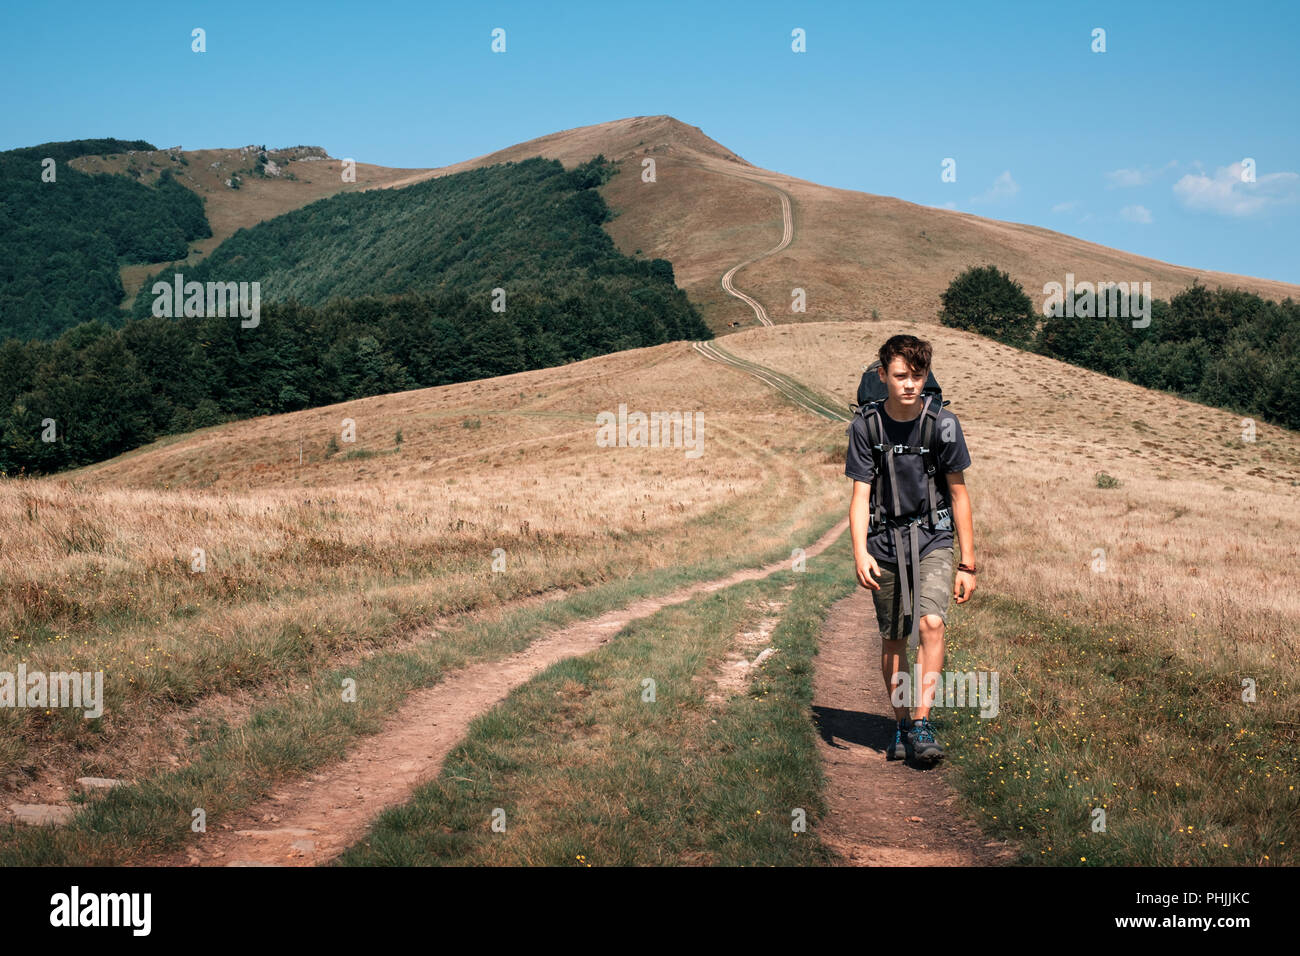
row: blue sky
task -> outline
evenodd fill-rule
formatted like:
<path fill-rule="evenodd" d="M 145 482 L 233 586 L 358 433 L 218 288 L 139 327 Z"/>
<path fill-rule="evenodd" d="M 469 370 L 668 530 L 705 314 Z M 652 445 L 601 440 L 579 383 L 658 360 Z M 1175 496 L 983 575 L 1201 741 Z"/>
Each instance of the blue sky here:
<path fill-rule="evenodd" d="M 441 166 L 562 129 L 636 115 L 671 114 L 757 165 L 817 182 L 1044 227 L 1172 263 L 1300 283 L 1300 2 L 943 3 L 652 2 L 648 3 L 231 2 L 99 3 L 8 4 L 0 44 L 7 79 L 0 87 L 0 149 L 55 140 L 109 136 L 191 147 L 322 145 L 333 155 L 393 166 Z M 191 52 L 192 28 L 206 30 L 207 53 Z M 506 29 L 506 53 L 491 53 L 491 30 Z M 793 29 L 805 30 L 807 53 L 791 52 Z M 956 182 L 941 182 L 941 163 L 956 159 Z M 1092 52 L 1093 29 L 1105 29 L 1106 52 Z M 1240 162 L 1253 158 L 1255 182 L 1242 182 Z"/>

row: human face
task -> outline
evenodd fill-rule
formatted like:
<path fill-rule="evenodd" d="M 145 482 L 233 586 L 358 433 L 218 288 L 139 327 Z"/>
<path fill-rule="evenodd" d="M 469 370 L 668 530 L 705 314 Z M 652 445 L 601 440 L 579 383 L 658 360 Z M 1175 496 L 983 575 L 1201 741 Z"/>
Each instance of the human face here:
<path fill-rule="evenodd" d="M 886 385 L 889 396 L 889 404 L 893 407 L 908 412 L 915 410 L 925 384 L 928 379 L 928 369 L 919 371 L 912 368 L 902 356 L 895 356 L 891 361 L 887 375 L 883 368 L 879 370 L 882 382 Z"/>

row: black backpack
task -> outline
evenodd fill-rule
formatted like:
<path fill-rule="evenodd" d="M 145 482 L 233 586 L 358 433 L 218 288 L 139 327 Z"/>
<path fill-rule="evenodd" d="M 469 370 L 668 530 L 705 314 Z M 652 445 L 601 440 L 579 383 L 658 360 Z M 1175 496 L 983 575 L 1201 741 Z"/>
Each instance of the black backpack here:
<path fill-rule="evenodd" d="M 936 476 L 939 466 L 936 423 L 940 410 L 951 402 L 943 401 L 941 389 L 931 369 L 922 392 L 923 409 L 921 415 L 920 446 L 884 444 L 884 425 L 880 412 L 889 394 L 877 373 L 880 364 L 878 360 L 865 368 L 858 390 L 858 402 L 853 411 L 864 419 L 873 459 L 873 474 L 878 477 L 888 472 L 892 495 L 891 507 L 887 509 L 881 499 L 879 480 L 873 480 L 871 488 L 871 532 L 883 527 L 892 530 L 895 558 L 901 570 L 906 566 L 915 570 L 919 562 L 919 537 L 914 532 L 913 526 L 928 518 L 928 528 L 933 531 L 952 527 L 951 508 L 937 509 Z M 928 507 L 913 515 L 901 515 L 893 457 L 898 454 L 919 454 L 923 456 L 927 487 Z M 909 595 L 908 573 L 900 573 L 898 577 L 903 605 L 912 607 L 912 636 L 914 645 L 919 628 L 918 611 L 919 593 L 914 587 Z M 904 548 L 904 532 L 911 548 Z"/>
<path fill-rule="evenodd" d="M 853 407 L 854 414 L 863 416 L 873 457 L 874 475 L 881 475 L 889 466 L 885 453 L 887 447 L 895 454 L 920 454 L 924 456 L 924 464 L 927 477 L 929 509 L 932 527 L 943 518 L 947 509 L 936 511 L 935 477 L 939 466 L 938 451 L 940 446 L 935 443 L 937 418 L 941 409 L 951 402 L 943 400 L 941 388 L 931 368 L 921 396 L 923 407 L 919 446 L 894 445 L 889 447 L 883 444 L 884 428 L 879 413 L 888 397 L 888 391 L 876 372 L 881 363 L 877 360 L 865 367 L 857 392 L 858 403 Z M 899 504 L 895 501 L 887 516 L 883 503 L 876 500 L 877 483 L 873 482 L 872 503 L 873 520 L 878 520 L 883 524 L 886 520 L 907 518 L 896 513 Z"/>

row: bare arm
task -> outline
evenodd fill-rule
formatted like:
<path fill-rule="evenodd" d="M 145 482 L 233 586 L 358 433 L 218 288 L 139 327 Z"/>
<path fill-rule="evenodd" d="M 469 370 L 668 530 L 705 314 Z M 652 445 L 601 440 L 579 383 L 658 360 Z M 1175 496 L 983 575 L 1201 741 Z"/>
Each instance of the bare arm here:
<path fill-rule="evenodd" d="M 879 589 L 879 583 L 871 575 L 880 575 L 880 570 L 874 559 L 870 555 L 867 548 L 867 538 L 870 516 L 870 499 L 871 483 L 854 480 L 849 513 L 850 535 L 859 583 L 863 586 L 873 590 Z"/>
<path fill-rule="evenodd" d="M 976 568 L 973 535 L 973 522 L 972 509 L 968 490 L 965 485 L 963 472 L 951 472 L 946 475 L 953 512 L 954 523 L 960 551 L 960 563 Z M 975 576 L 966 572 L 957 571 L 954 589 L 957 602 L 962 603 L 968 600 L 976 585 Z"/>

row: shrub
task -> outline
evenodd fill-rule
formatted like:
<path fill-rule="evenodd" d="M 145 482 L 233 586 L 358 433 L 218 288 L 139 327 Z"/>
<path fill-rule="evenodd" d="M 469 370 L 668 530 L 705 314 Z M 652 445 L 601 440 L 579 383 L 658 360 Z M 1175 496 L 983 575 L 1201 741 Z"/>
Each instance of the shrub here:
<path fill-rule="evenodd" d="M 1031 300 L 1020 285 L 993 265 L 973 267 L 956 277 L 941 296 L 942 306 L 939 317 L 942 324 L 989 337 L 1012 346 L 1025 347 L 1031 342 L 1037 323 Z"/>

